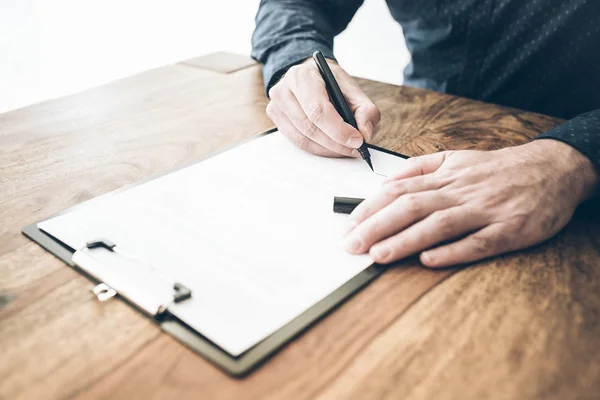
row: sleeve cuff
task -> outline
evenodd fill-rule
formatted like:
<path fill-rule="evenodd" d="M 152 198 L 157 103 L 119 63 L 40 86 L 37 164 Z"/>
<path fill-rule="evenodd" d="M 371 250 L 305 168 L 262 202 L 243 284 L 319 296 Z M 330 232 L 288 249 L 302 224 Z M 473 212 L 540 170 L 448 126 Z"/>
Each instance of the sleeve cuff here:
<path fill-rule="evenodd" d="M 600 171 L 600 109 L 582 114 L 555 127 L 548 131 L 541 134 L 534 139 L 554 139 L 565 143 L 573 147 L 589 158 L 596 168 Z"/>

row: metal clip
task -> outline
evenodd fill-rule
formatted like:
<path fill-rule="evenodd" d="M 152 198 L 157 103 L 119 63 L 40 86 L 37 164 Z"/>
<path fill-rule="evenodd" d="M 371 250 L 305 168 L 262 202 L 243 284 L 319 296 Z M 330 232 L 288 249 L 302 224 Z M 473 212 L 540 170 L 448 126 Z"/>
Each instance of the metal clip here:
<path fill-rule="evenodd" d="M 184 286 L 183 284 L 176 282 L 173 286 L 174 293 L 173 296 L 173 301 L 176 303 L 186 300 L 190 298 L 192 294 L 191 290 Z"/>
<path fill-rule="evenodd" d="M 126 252 L 114 243 L 105 239 L 99 239 L 88 242 L 85 247 L 75 252 L 72 257 L 73 262 L 102 283 L 98 285 L 92 290 L 99 301 L 103 302 L 113 297 L 117 294 L 132 302 L 151 316 L 157 316 L 167 311 L 169 305 L 186 301 L 192 297 L 191 289 L 182 284 L 164 275 L 148 262 Z M 135 281 L 136 277 L 140 277 L 140 283 Z"/>

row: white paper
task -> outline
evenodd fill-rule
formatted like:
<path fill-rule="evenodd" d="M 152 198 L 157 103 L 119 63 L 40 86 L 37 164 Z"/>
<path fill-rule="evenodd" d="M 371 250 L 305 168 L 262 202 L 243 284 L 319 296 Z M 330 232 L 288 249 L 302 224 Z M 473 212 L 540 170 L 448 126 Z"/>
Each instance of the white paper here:
<path fill-rule="evenodd" d="M 189 287 L 193 293 L 192 299 L 170 306 L 169 310 L 232 355 L 239 355 L 290 321 L 372 264 L 369 255 L 350 255 L 341 247 L 346 216 L 332 212 L 334 196 L 365 197 L 377 190 L 384 178 L 370 171 L 365 162 L 359 159 L 318 157 L 299 150 L 277 132 L 257 139 L 199 163 L 119 193 L 95 199 L 70 212 L 39 224 L 39 228 L 76 249 L 83 247 L 86 241 L 98 238 L 109 239 L 128 252 L 142 258 L 162 274 Z M 405 159 L 371 149 L 374 167 L 379 174 L 387 175 L 402 167 Z"/>

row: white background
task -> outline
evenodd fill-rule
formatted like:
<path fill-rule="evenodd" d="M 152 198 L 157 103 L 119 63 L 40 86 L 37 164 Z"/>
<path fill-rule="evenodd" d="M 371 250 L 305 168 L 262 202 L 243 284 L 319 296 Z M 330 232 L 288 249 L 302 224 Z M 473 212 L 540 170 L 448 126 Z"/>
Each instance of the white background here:
<path fill-rule="evenodd" d="M 82 90 L 157 67 L 217 51 L 227 51 L 249 55 L 251 48 L 250 41 L 259 0 L 4 0 L 0 0 L 0 113 Z M 397 84 L 402 83 L 402 71 L 409 58 L 400 28 L 391 17 L 384 0 L 366 0 L 347 30 L 336 39 L 335 52 L 340 62 L 351 74 Z"/>

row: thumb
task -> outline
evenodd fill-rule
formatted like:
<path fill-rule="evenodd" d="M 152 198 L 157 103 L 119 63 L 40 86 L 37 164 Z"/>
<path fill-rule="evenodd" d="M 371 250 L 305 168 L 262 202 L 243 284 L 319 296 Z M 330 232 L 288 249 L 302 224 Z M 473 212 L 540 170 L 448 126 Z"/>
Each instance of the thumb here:
<path fill-rule="evenodd" d="M 381 117 L 379 109 L 366 97 L 365 98 L 354 111 L 354 115 L 358 128 L 358 129 L 365 139 L 366 141 L 370 141 L 373 135 L 373 131 L 375 126 L 379 123 Z"/>
<path fill-rule="evenodd" d="M 385 180 L 387 181 L 403 179 L 432 173 L 438 170 L 447 158 L 453 151 L 443 151 L 441 152 L 415 157 L 409 158 L 402 169 L 395 174 L 390 176 Z"/>

